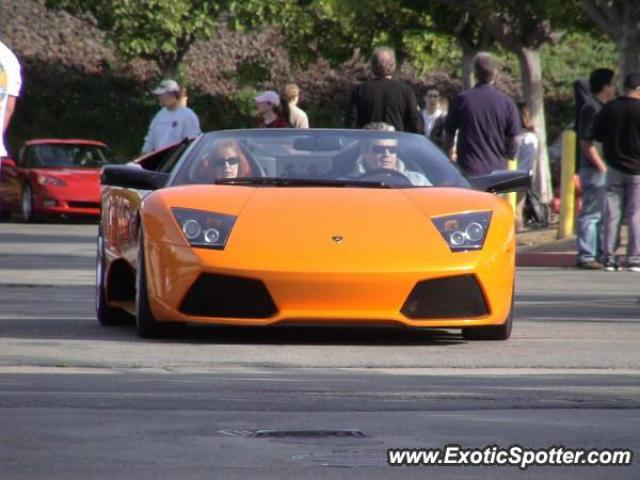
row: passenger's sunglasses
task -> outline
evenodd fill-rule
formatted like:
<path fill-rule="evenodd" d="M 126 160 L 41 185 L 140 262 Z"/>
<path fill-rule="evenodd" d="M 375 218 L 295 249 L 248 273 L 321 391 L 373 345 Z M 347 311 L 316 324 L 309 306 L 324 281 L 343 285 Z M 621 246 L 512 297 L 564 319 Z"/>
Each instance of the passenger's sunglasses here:
<path fill-rule="evenodd" d="M 377 145 L 379 146 L 372 146 L 370 149 L 371 152 L 379 155 L 387 153 L 388 154 L 396 154 L 397 152 L 397 147 L 395 146 L 383 146 Z"/>
<path fill-rule="evenodd" d="M 439 98 L 439 95 L 437 94 L 428 94 L 427 97 L 430 98 Z"/>
<path fill-rule="evenodd" d="M 228 158 L 217 158 L 213 160 L 215 167 L 224 167 L 226 163 L 227 164 L 231 166 L 233 166 L 238 165 L 240 161 L 240 157 L 230 157 Z"/>

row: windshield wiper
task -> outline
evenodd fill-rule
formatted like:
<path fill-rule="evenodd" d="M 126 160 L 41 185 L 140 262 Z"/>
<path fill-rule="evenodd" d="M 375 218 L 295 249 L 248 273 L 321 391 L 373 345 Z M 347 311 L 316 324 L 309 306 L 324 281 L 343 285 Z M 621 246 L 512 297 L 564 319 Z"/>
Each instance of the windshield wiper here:
<path fill-rule="evenodd" d="M 239 178 L 224 178 L 216 180 L 215 184 L 240 185 L 254 185 L 265 186 L 288 187 L 345 187 L 368 188 L 395 188 L 391 185 L 388 185 L 382 182 L 360 181 L 353 179 L 304 179 L 296 178 L 262 177 L 241 177 Z"/>

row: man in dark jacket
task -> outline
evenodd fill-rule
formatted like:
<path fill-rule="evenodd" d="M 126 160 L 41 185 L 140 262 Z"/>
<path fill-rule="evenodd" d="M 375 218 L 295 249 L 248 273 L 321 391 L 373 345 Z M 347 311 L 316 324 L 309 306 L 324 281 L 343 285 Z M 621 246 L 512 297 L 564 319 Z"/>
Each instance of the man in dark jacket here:
<path fill-rule="evenodd" d="M 602 253 L 602 227 L 601 222 L 605 190 L 606 165 L 603 159 L 600 144 L 594 145 L 591 132 L 594 118 L 604 105 L 615 97 L 615 74 L 612 69 L 598 68 L 591 73 L 589 81 L 591 95 L 584 99 L 578 120 L 578 137 L 580 141 L 580 151 L 578 169 L 581 183 L 582 195 L 582 206 L 579 213 L 577 224 L 577 246 L 576 267 L 586 269 L 600 269 L 602 265 L 598 261 Z"/>
<path fill-rule="evenodd" d="M 349 109 L 347 113 L 346 124 L 347 128 L 360 128 L 372 122 L 384 122 L 394 126 L 396 130 L 417 133 L 421 132 L 421 124 L 416 97 L 411 87 L 404 82 L 392 78 L 396 68 L 396 61 L 394 51 L 387 47 L 381 47 L 374 50 L 371 59 L 371 68 L 375 78 L 359 85 L 352 91 Z"/>
<path fill-rule="evenodd" d="M 447 144 L 447 152 L 452 156 L 453 143 L 457 132 L 457 162 L 466 174 L 472 176 L 488 174 L 493 171 L 507 168 L 507 160 L 515 156 L 517 149 L 517 136 L 520 132 L 520 117 L 515 103 L 511 98 L 500 92 L 493 85 L 497 72 L 492 57 L 486 53 L 479 53 L 474 60 L 474 71 L 477 83 L 475 87 L 463 92 L 454 98 L 449 110 L 446 122 Z"/>

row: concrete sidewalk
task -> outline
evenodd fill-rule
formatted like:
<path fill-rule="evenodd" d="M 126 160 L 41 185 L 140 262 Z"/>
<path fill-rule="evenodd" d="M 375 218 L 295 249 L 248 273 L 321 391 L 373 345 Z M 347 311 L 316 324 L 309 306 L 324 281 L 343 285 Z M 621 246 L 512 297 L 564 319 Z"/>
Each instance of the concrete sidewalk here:
<path fill-rule="evenodd" d="M 557 224 L 547 228 L 541 229 L 534 229 L 518 233 L 516 239 L 517 250 L 516 257 L 516 265 L 523 267 L 550 267 L 571 268 L 575 268 L 576 250 L 576 237 L 572 236 L 568 238 L 559 240 L 557 238 Z M 626 247 L 626 227 L 623 227 L 621 234 L 621 246 L 618 253 L 624 254 Z"/>

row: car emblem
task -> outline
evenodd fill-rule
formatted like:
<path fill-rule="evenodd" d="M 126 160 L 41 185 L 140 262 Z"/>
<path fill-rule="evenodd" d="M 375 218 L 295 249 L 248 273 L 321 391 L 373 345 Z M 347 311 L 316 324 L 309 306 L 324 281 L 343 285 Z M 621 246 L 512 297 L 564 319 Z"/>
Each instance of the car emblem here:
<path fill-rule="evenodd" d="M 333 237 L 332 235 L 332 240 L 337 243 L 341 243 L 343 241 L 343 237 L 338 235 L 334 235 Z"/>

